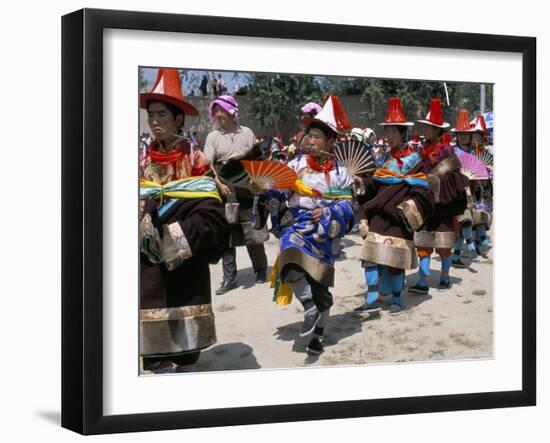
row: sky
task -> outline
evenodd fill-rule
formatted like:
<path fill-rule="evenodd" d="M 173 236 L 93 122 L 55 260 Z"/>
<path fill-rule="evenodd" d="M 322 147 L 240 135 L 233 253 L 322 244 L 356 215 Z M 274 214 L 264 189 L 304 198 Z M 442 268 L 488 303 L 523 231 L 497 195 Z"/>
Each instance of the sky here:
<path fill-rule="evenodd" d="M 195 95 L 199 95 L 198 88 L 201 79 L 204 73 L 210 73 L 210 75 L 215 74 L 216 78 L 218 78 L 218 74 L 222 74 L 222 77 L 227 87 L 228 92 L 232 92 L 235 85 L 237 84 L 241 86 L 246 85 L 246 77 L 242 74 L 236 74 L 237 79 L 234 72 L 214 71 L 208 71 L 188 69 L 190 81 L 185 81 L 182 83 L 184 95 L 189 95 L 191 89 L 195 89 Z M 147 83 L 146 89 L 150 90 L 157 76 L 158 68 L 144 68 L 144 76 Z"/>

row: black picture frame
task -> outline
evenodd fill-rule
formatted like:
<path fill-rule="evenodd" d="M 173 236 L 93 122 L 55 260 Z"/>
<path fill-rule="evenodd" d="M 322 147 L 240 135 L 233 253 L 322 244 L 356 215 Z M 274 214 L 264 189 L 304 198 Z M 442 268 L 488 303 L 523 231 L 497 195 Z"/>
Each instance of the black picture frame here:
<path fill-rule="evenodd" d="M 84 9 L 62 17 L 62 426 L 82 434 L 97 434 L 312 420 L 536 405 L 536 57 L 536 38 L 525 37 L 443 32 L 221 17 Z M 293 39 L 418 47 L 510 52 L 522 54 L 522 126 L 523 196 L 522 219 L 523 224 L 522 291 L 522 389 L 516 391 L 494 392 L 300 404 L 268 405 L 264 406 L 106 416 L 103 411 L 103 347 L 102 252 L 103 100 L 103 31 L 108 28 Z"/>

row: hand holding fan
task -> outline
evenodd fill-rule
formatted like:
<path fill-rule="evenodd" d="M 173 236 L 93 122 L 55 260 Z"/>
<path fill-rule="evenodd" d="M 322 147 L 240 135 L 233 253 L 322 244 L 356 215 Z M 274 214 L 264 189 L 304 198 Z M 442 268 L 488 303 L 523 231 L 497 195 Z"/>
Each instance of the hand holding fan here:
<path fill-rule="evenodd" d="M 463 153 L 458 157 L 462 166 L 461 167 L 461 173 L 468 177 L 471 180 L 489 180 L 489 174 L 486 167 L 484 163 L 475 156 L 467 153 Z"/>
<path fill-rule="evenodd" d="M 334 153 L 338 161 L 340 161 L 348 170 L 352 175 L 371 174 L 375 171 L 375 160 L 370 150 L 366 144 L 357 140 L 348 140 L 337 143 L 334 150 Z"/>
<path fill-rule="evenodd" d="M 276 189 L 283 190 L 290 189 L 297 179 L 297 175 L 292 169 L 281 163 L 266 160 L 262 161 L 254 161 L 242 160 L 241 163 L 249 176 L 252 183 L 258 188 L 263 190 Z"/>
<path fill-rule="evenodd" d="M 262 161 L 254 161 L 242 160 L 241 162 L 245 170 L 250 177 L 251 184 L 255 187 L 264 190 L 274 189 L 283 190 L 290 189 L 297 179 L 297 175 L 292 169 L 281 163 L 266 160 Z M 259 200 L 259 193 L 254 191 L 254 196 L 252 212 L 252 221 L 255 225 L 256 220 L 257 208 Z"/>

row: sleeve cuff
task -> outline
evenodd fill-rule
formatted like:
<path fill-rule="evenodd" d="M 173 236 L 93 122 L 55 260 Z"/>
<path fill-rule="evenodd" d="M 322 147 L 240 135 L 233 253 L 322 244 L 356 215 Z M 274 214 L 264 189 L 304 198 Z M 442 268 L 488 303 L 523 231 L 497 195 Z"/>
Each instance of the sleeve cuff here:
<path fill-rule="evenodd" d="M 163 258 L 160 252 L 160 241 L 158 232 L 152 222 L 151 215 L 147 213 L 143 217 L 139 225 L 139 239 L 140 249 L 148 258 L 151 263 L 158 264 L 162 262 Z"/>
<path fill-rule="evenodd" d="M 366 238 L 369 231 L 368 219 L 361 219 L 360 222 L 359 227 L 359 231 L 362 238 L 364 239 Z"/>
<path fill-rule="evenodd" d="M 424 223 L 422 216 L 420 213 L 414 200 L 410 199 L 403 202 L 398 205 L 397 208 L 398 211 L 412 232 L 419 230 Z"/>
<path fill-rule="evenodd" d="M 171 271 L 181 265 L 186 260 L 193 256 L 192 251 L 187 239 L 184 234 L 179 222 L 175 222 L 171 224 L 163 226 L 162 255 L 167 269 Z"/>

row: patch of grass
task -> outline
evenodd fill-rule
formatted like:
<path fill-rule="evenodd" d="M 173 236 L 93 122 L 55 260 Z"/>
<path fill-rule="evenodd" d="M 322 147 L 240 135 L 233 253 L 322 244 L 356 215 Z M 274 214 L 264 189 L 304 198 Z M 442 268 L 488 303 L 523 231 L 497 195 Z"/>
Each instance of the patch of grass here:
<path fill-rule="evenodd" d="M 439 349 L 447 348 L 448 346 L 448 344 L 443 340 L 439 340 L 436 342 L 436 346 L 437 345 Z"/>
<path fill-rule="evenodd" d="M 400 345 L 404 344 L 408 342 L 408 338 L 406 333 L 404 333 L 404 331 L 397 330 L 390 335 L 390 339 L 393 345 Z"/>
<path fill-rule="evenodd" d="M 442 322 L 440 321 L 436 321 L 432 324 L 435 326 L 441 326 L 442 324 Z"/>
<path fill-rule="evenodd" d="M 408 352 L 413 352 L 417 350 L 418 348 L 416 346 L 412 345 L 408 345 L 403 348 Z"/>
<path fill-rule="evenodd" d="M 477 289 L 472 291 L 472 294 L 478 296 L 483 296 L 487 294 L 487 291 L 481 289 Z"/>
<path fill-rule="evenodd" d="M 429 358 L 432 359 L 436 358 L 440 358 L 444 357 L 445 353 L 446 352 L 442 349 L 433 349 L 430 351 L 430 355 Z"/>
<path fill-rule="evenodd" d="M 464 304 L 468 304 L 472 303 L 472 300 L 471 299 L 467 299 L 462 302 Z"/>
<path fill-rule="evenodd" d="M 466 337 L 465 333 L 452 333 L 448 336 L 458 344 L 459 344 L 471 349 L 478 347 L 481 343 L 470 339 Z"/>

